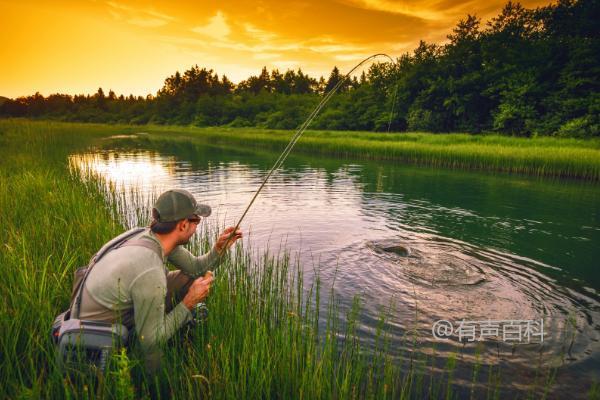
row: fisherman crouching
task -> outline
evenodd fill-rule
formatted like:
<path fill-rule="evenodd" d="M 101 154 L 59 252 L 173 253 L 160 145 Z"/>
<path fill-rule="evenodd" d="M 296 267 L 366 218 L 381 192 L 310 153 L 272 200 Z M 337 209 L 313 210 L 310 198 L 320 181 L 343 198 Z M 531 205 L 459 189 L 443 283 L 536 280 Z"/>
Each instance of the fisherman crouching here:
<path fill-rule="evenodd" d="M 141 229 L 114 248 L 109 248 L 91 268 L 84 279 L 80 299 L 72 304 L 70 315 L 75 315 L 81 320 L 123 324 L 130 332 L 134 331 L 144 353 L 146 367 L 150 372 L 159 368 L 161 354 L 159 345 L 171 337 L 192 318 L 192 309 L 208 296 L 213 278 L 211 270 L 217 265 L 221 255 L 243 234 L 238 230 L 232 235 L 234 227 L 227 228 L 219 236 L 215 245 L 207 254 L 195 256 L 183 247 L 195 233 L 200 220 L 211 215 L 211 208 L 203 204 L 198 204 L 192 194 L 185 190 L 175 189 L 162 193 L 157 200 L 152 211 L 153 220 L 149 228 Z M 167 261 L 176 267 L 176 271 L 169 271 L 166 267 Z M 104 246 L 120 241 L 115 239 Z"/>

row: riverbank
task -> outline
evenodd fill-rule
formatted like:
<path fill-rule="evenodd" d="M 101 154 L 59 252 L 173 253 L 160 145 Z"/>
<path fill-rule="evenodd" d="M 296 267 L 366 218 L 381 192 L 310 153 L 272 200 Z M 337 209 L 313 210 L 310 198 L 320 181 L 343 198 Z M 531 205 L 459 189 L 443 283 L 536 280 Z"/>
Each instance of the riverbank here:
<path fill-rule="evenodd" d="M 573 178 L 594 181 L 600 180 L 600 141 L 543 137 L 537 138 L 524 138 L 490 135 L 411 133 L 386 133 L 335 131 L 306 131 L 297 143 L 293 151 L 314 155 L 324 155 L 345 158 L 379 160 L 430 166 L 448 169 L 491 171 L 551 177 Z M 248 128 L 207 128 L 160 126 L 140 126 L 138 131 L 150 134 L 139 137 L 141 141 L 162 140 L 199 142 L 205 144 L 236 145 L 258 149 L 282 150 L 293 135 L 292 131 L 267 130 Z"/>
<path fill-rule="evenodd" d="M 371 160 L 382 160 L 451 169 L 487 171 L 600 181 L 600 140 L 544 137 L 527 138 L 492 135 L 412 133 L 384 133 L 345 131 L 309 131 L 305 132 L 295 146 L 293 152 L 347 158 Z M 251 128 L 205 128 L 178 126 L 140 125 L 117 125 L 47 122 L 64 128 L 71 127 L 85 131 L 105 128 L 118 134 L 141 134 L 134 137 L 138 141 L 145 142 L 163 140 L 217 145 L 236 145 L 248 148 L 279 151 L 286 146 L 294 131 Z M 15 119 L 3 121 L 10 123 L 42 124 L 46 122 Z"/>
<path fill-rule="evenodd" d="M 0 263 L 4 279 L 0 291 L 3 301 L 0 317 L 0 398 L 147 397 L 152 385 L 176 397 L 249 398 L 287 397 L 326 398 L 409 398 L 413 397 L 456 398 L 456 394 L 494 397 L 501 392 L 500 371 L 494 366 L 474 365 L 472 382 L 455 387 L 454 371 L 459 361 L 451 357 L 445 363 L 410 352 L 397 359 L 390 357 L 386 331 L 386 318 L 383 312 L 377 334 L 379 347 L 368 353 L 363 350 L 355 330 L 360 308 L 360 298 L 349 315 L 339 318 L 333 300 L 325 315 L 319 316 L 319 298 L 330 295 L 329 288 L 302 288 L 302 275 L 285 255 L 266 255 L 258 265 L 250 261 L 250 250 L 239 248 L 237 256 L 221 265 L 209 304 L 211 312 L 209 323 L 191 332 L 191 339 L 171 342 L 166 354 L 166 374 L 149 380 L 135 378 L 137 359 L 124 359 L 114 366 L 109 379 L 98 385 L 92 380 L 78 384 L 65 381 L 56 368 L 48 330 L 54 315 L 67 308 L 73 271 L 80 266 L 108 239 L 125 229 L 120 213 L 123 206 L 148 216 L 148 204 L 120 203 L 119 198 L 135 198 L 104 191 L 102 182 L 81 179 L 68 169 L 67 155 L 99 144 L 101 138 L 139 132 L 139 127 L 16 121 L 0 121 L 0 221 L 2 225 Z M 550 390 L 556 370 L 548 370 L 533 378 L 528 392 L 539 397 Z M 205 232 L 204 239 L 193 244 L 195 251 L 206 250 L 215 235 Z M 408 335 L 406 341 L 418 341 Z"/>

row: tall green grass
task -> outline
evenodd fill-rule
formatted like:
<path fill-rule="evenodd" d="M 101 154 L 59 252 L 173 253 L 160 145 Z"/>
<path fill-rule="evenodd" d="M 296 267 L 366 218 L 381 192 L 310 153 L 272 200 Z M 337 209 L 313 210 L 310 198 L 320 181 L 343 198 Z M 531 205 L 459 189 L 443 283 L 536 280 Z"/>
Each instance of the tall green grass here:
<path fill-rule="evenodd" d="M 307 131 L 297 143 L 294 151 L 316 154 L 363 159 L 384 160 L 451 168 L 518 173 L 542 176 L 576 178 L 596 181 L 600 179 L 600 141 L 543 137 L 535 138 L 522 138 L 493 135 L 410 133 L 377 133 L 369 132 Z M 150 126 L 142 130 L 152 134 L 139 139 L 143 141 L 160 140 L 196 140 L 202 143 L 230 145 L 237 144 L 246 147 L 280 150 L 288 143 L 292 133 L 288 131 L 262 130 L 255 129 L 162 127 Z"/>
<path fill-rule="evenodd" d="M 96 137 L 107 134 L 107 129 L 90 126 L 87 134 L 83 135 L 76 128 L 54 123 L 29 124 L 0 121 L 0 237 L 0 265 L 2 275 L 0 313 L 0 397 L 39 396 L 43 387 L 54 391 L 63 380 L 55 377 L 51 380 L 53 355 L 48 335 L 48 327 L 57 311 L 66 308 L 74 269 L 87 263 L 90 256 L 107 237 L 122 230 L 115 218 L 116 210 L 108 207 L 101 192 L 83 184 L 68 172 L 65 161 L 70 151 L 86 146 Z M 59 383 L 52 388 L 45 384 L 50 381 Z"/>
<path fill-rule="evenodd" d="M 49 328 L 55 315 L 67 307 L 74 268 L 87 263 L 89 257 L 106 241 L 124 229 L 123 211 L 133 207 L 141 218 L 148 213 L 148 204 L 135 200 L 142 197 L 118 193 L 97 178 L 69 172 L 67 155 L 91 145 L 100 137 L 130 132 L 135 128 L 114 126 L 0 121 L 0 214 L 1 238 L 0 266 L 3 279 L 0 290 L 0 398 L 129 398 L 149 396 L 183 398 L 392 398 L 457 398 L 454 371 L 459 361 L 451 357 L 441 369 L 434 365 L 437 359 L 409 351 L 399 359 L 392 358 L 385 311 L 381 315 L 375 347 L 366 352 L 357 333 L 360 304 L 359 297 L 348 315 L 340 315 L 332 288 L 323 288 L 318 279 L 309 287 L 303 286 L 302 267 L 291 263 L 288 253 L 263 253 L 260 258 L 252 257 L 252 250 L 240 247 L 218 268 L 213 291 L 208 301 L 210 316 L 207 323 L 178 335 L 166 345 L 164 367 L 160 374 L 144 375 L 135 353 L 120 353 L 114 357 L 109 373 L 100 380 L 92 379 L 74 382 L 62 376 L 54 361 L 54 350 L 49 337 Z M 471 398 L 498 398 L 501 382 L 498 368 L 492 366 L 487 369 L 489 380 L 485 386 L 472 384 Z M 208 250 L 215 237 L 218 227 L 211 227 L 193 245 L 195 251 Z M 542 398 L 551 381 L 533 382 L 528 396 Z M 475 365 L 473 383 L 481 372 L 482 365 Z M 321 303 L 325 295 L 329 300 L 324 312 Z"/>
<path fill-rule="evenodd" d="M 348 131 L 306 131 L 296 145 L 294 152 L 360 159 L 383 160 L 450 168 L 505 172 L 553 177 L 575 178 L 596 181 L 600 180 L 600 140 L 547 137 L 524 138 L 495 135 L 409 133 L 383 133 Z M 251 128 L 207 128 L 147 125 L 143 126 L 119 125 L 104 125 L 121 134 L 144 132 L 150 135 L 140 135 L 139 141 L 146 142 L 154 140 L 185 141 L 225 145 L 238 145 L 251 148 L 282 150 L 294 132 Z M 54 123 L 64 129 L 70 126 L 92 131 L 102 129 L 102 124 L 86 124 Z M 39 122 L 24 122 L 25 125 L 36 126 Z M 18 124 L 24 124 L 18 120 L 8 120 Z"/>

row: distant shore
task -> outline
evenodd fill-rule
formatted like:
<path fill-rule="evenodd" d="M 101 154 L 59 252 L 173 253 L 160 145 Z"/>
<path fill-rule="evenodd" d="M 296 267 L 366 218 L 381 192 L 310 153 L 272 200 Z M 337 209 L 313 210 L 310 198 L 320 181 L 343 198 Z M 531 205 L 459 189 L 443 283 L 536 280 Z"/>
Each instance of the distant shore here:
<path fill-rule="evenodd" d="M 306 131 L 295 146 L 294 151 L 310 154 L 376 160 L 384 160 L 454 169 L 493 171 L 552 177 L 573 178 L 594 181 L 600 181 L 600 140 L 544 137 L 526 138 L 495 135 L 412 133 L 385 133 L 342 131 Z M 207 128 L 147 125 L 139 127 L 133 131 L 150 133 L 138 136 L 140 141 L 154 141 L 158 140 L 201 142 L 223 145 L 240 145 L 253 148 L 282 150 L 291 138 L 293 131 L 259 129 L 255 128 Z"/>

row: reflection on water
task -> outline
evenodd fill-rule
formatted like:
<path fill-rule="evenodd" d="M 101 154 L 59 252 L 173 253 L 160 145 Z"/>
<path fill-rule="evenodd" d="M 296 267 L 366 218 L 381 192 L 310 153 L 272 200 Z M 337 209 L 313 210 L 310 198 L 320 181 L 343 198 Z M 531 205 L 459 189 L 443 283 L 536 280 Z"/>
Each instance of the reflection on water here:
<path fill-rule="evenodd" d="M 349 307 L 355 295 L 360 294 L 363 302 L 363 316 L 360 332 L 366 343 L 373 341 L 381 307 L 394 302 L 394 312 L 389 321 L 392 328 L 393 352 L 400 358 L 407 331 L 417 329 L 421 351 L 435 348 L 438 356 L 459 352 L 466 361 L 476 359 L 475 345 L 462 343 L 455 339 L 434 340 L 430 330 L 436 320 L 544 320 L 546 336 L 543 344 L 514 345 L 488 339 L 479 350 L 484 361 L 503 364 L 508 372 L 524 376 L 509 383 L 516 387 L 531 380 L 531 373 L 524 373 L 540 359 L 558 361 L 569 385 L 589 385 L 590 377 L 600 373 L 600 308 L 598 292 L 600 281 L 594 270 L 600 253 L 600 190 L 596 187 L 515 177 L 499 177 L 377 164 L 348 164 L 341 161 L 296 159 L 291 157 L 286 168 L 273 176 L 248 214 L 242 228 L 251 232 L 253 247 L 263 247 L 283 240 L 292 252 L 297 252 L 308 280 L 317 268 L 325 288 L 335 280 L 334 292 L 344 306 Z M 106 150 L 71 156 L 71 163 L 78 168 L 88 168 L 106 177 L 119 188 L 139 188 L 145 203 L 167 188 L 182 187 L 192 192 L 200 201 L 213 207 L 213 220 L 229 224 L 236 221 L 264 177 L 273 157 L 206 149 L 200 153 L 138 151 Z M 128 216 L 130 224 L 136 224 L 137 215 Z"/>
<path fill-rule="evenodd" d="M 144 193 L 148 193 L 153 190 L 162 190 L 162 188 L 169 187 L 175 184 L 175 179 L 177 172 L 177 164 L 173 157 L 161 157 L 149 152 L 142 152 L 122 155 L 116 152 L 103 152 L 105 153 L 84 154 L 71 157 L 70 163 L 80 169 L 92 171 L 97 173 L 116 185 L 120 188 L 138 188 Z"/>

